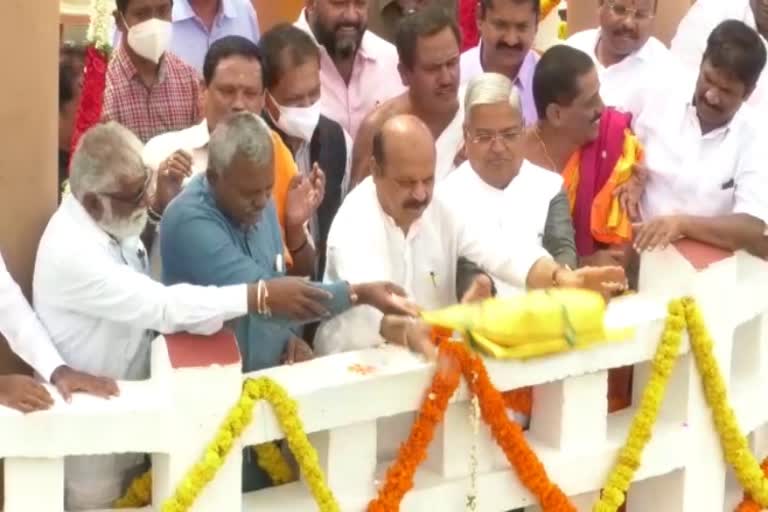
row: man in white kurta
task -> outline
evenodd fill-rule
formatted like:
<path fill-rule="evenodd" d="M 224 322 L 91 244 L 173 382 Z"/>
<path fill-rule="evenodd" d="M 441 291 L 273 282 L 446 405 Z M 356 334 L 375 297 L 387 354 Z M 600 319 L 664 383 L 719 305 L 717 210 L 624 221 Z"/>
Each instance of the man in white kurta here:
<path fill-rule="evenodd" d="M 415 116 L 402 115 L 388 120 L 374 139 L 375 172 L 350 193 L 336 216 L 329 235 L 325 279 L 330 282 L 338 280 L 355 281 L 363 277 L 390 281 L 403 287 L 409 297 L 424 309 L 440 308 L 457 302 L 456 271 L 458 258 L 464 257 L 507 282 L 520 287 L 550 287 L 554 286 L 589 287 L 603 291 L 603 282 L 624 281 L 623 270 L 614 268 L 572 271 L 556 263 L 539 243 L 522 242 L 513 246 L 500 239 L 493 230 L 467 226 L 451 205 L 438 192 L 432 197 L 435 163 L 433 140 L 428 128 Z M 375 346 L 385 340 L 379 333 L 382 315 L 368 307 L 356 307 L 322 324 L 314 341 L 317 354 L 326 354 Z"/>
<path fill-rule="evenodd" d="M 468 160 L 437 186 L 442 200 L 451 205 L 455 215 L 462 219 L 472 231 L 492 230 L 500 240 L 506 240 L 510 245 L 522 243 L 543 246 L 558 263 L 575 268 L 577 264 L 574 234 L 568 201 L 563 189 L 563 180 L 560 175 L 537 166 L 522 158 L 522 135 L 524 128 L 520 99 L 513 82 L 503 75 L 486 72 L 470 82 L 466 95 L 465 126 L 467 132 L 466 151 Z M 462 297 L 477 269 L 473 263 L 462 260 L 459 267 L 458 284 L 458 295 Z M 506 296 L 521 292 L 525 288 L 515 286 L 492 274 L 499 296 Z"/>
<path fill-rule="evenodd" d="M 635 242 L 641 250 L 664 245 L 676 239 L 685 236 L 731 250 L 746 249 L 761 255 L 765 249 L 764 225 L 768 219 L 768 138 L 763 120 L 745 101 L 765 66 L 766 54 L 764 45 L 755 31 L 736 19 L 719 24 L 710 37 L 698 79 L 672 77 L 667 84 L 650 88 L 629 105 L 634 116 L 633 129 L 645 148 L 646 164 L 649 174 L 641 204 L 641 213 L 644 223 L 635 235 Z"/>
<path fill-rule="evenodd" d="M 698 71 L 707 43 L 708 36 L 717 25 L 726 20 L 733 19 L 741 21 L 758 32 L 764 45 L 768 46 L 768 6 L 764 0 L 696 0 L 680 23 L 677 31 L 671 43 L 671 52 L 681 64 L 689 70 Z M 763 72 L 756 86 L 747 103 L 765 113 L 768 108 L 768 73 Z"/>
<path fill-rule="evenodd" d="M 584 52 L 592 58 L 595 63 L 600 81 L 600 95 L 607 106 L 623 107 L 634 94 L 649 81 L 664 77 L 672 63 L 672 58 L 667 47 L 652 35 L 658 0 L 601 0 L 598 11 L 600 24 L 598 28 L 584 30 L 569 37 L 566 44 Z"/>

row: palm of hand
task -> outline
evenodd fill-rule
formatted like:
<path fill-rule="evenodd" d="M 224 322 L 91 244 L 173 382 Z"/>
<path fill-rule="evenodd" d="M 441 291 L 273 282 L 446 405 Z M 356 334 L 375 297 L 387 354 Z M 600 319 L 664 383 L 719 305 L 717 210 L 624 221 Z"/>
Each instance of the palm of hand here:
<path fill-rule="evenodd" d="M 307 222 L 317 208 L 315 192 L 307 181 L 303 180 L 301 184 L 290 189 L 287 194 L 285 215 L 288 225 L 302 225 Z"/>

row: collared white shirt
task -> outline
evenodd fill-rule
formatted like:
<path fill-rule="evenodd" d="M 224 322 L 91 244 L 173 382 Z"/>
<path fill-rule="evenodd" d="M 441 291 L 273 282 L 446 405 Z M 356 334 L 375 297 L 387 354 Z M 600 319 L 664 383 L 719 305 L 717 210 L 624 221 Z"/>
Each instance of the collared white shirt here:
<path fill-rule="evenodd" d="M 464 145 L 464 98 L 466 89 L 463 85 L 459 90 L 458 94 L 459 100 L 459 106 L 455 116 L 437 138 L 435 142 L 436 156 L 436 162 L 435 181 L 439 182 L 448 176 L 456 167 L 455 163 L 457 155 Z"/>
<path fill-rule="evenodd" d="M 497 233 L 497 239 L 512 246 L 527 245 L 535 245 L 542 246 L 550 202 L 562 190 L 563 181 L 560 175 L 523 160 L 517 176 L 503 189 L 499 189 L 485 182 L 474 170 L 470 162 L 466 161 L 438 186 L 440 196 L 447 204 L 451 204 L 456 215 L 465 220 L 469 228 L 478 230 L 489 229 Z M 497 275 L 491 274 L 497 287 L 499 297 L 508 296 L 523 292 L 525 287 L 519 284 L 506 282 Z"/>
<path fill-rule="evenodd" d="M 0 332 L 6 339 L 12 350 L 36 371 L 45 380 L 50 381 L 51 375 L 55 369 L 65 364 L 52 342 L 47 332 L 30 306 L 18 285 L 7 270 L 1 254 L 0 255 Z"/>
<path fill-rule="evenodd" d="M 750 0 L 697 0 L 690 8 L 680 23 L 677 31 L 671 43 L 671 52 L 687 69 L 698 71 L 706 46 L 707 40 L 712 31 L 722 22 L 729 19 L 735 19 L 743 22 L 750 27 L 756 30 L 757 26 L 754 14 L 751 8 Z M 748 104 L 759 110 L 763 115 L 768 113 L 768 72 L 764 69 L 754 91 L 748 100 Z M 760 36 L 767 49 L 768 43 L 764 37 Z"/>
<path fill-rule="evenodd" d="M 339 123 L 346 132 L 354 139 L 365 116 L 377 106 L 387 100 L 403 93 L 406 89 L 397 70 L 399 60 L 395 46 L 366 29 L 354 60 L 353 69 L 349 83 L 345 83 L 331 58 L 324 47 L 318 43 L 320 56 L 321 102 L 321 112 L 327 117 Z M 306 12 L 303 8 L 294 25 L 306 32 L 316 41 L 306 18 Z"/>
<path fill-rule="evenodd" d="M 184 330 L 202 334 L 212 334 L 221 329 L 223 322 L 247 314 L 247 285 L 218 288 L 181 285 L 166 287 L 146 276 L 147 258 L 141 241 L 137 238 L 119 243 L 102 230 L 72 195 L 67 195 L 48 223 L 40 242 L 34 271 L 33 294 L 35 309 L 66 363 L 74 369 L 117 379 L 134 380 L 148 378 L 149 372 L 151 331 L 170 333 Z M 109 508 L 113 500 L 121 495 L 126 475 L 143 461 L 139 454 L 69 457 L 65 460 L 65 484 L 67 509 Z"/>
<path fill-rule="evenodd" d="M 600 90 L 601 97 L 606 105 L 618 107 L 624 107 L 634 94 L 636 90 L 650 80 L 663 79 L 673 62 L 670 52 L 660 41 L 652 37 L 638 50 L 627 56 L 619 62 L 610 66 L 606 67 L 601 64 L 597 56 L 597 46 L 600 39 L 601 29 L 595 28 L 576 33 L 564 43 L 582 51 L 591 57 L 596 66 L 601 85 Z"/>
<path fill-rule="evenodd" d="M 456 269 L 458 257 L 464 256 L 489 271 L 516 285 L 524 286 L 529 270 L 538 259 L 549 256 L 539 244 L 524 244 L 510 248 L 498 246 L 496 234 L 491 230 L 469 229 L 454 211 L 454 205 L 442 199 L 438 190 L 418 221 L 413 224 L 406 235 L 381 208 L 372 177 L 368 177 L 350 192 L 339 210 L 330 230 L 327 244 L 326 283 L 341 280 L 351 282 L 390 281 L 403 287 L 409 297 L 425 309 L 441 308 L 456 303 Z M 357 306 L 321 325 L 315 339 L 315 351 L 321 355 L 376 346 L 382 341 L 378 333 L 382 314 L 370 306 Z"/>
<path fill-rule="evenodd" d="M 683 214 L 711 217 L 736 213 L 745 213 L 768 222 L 768 147 L 765 129 L 749 105 L 744 105 L 728 125 L 703 135 L 693 102 L 693 80 L 670 77 L 671 86 L 656 86 L 641 94 L 629 105 L 633 116 L 633 130 L 645 148 L 645 160 L 650 172 L 641 204 L 641 212 L 644 219 L 650 219 L 660 215 Z"/>
<path fill-rule="evenodd" d="M 208 143 L 211 138 L 206 119 L 198 124 L 182 130 L 164 133 L 153 138 L 147 142 L 143 149 L 142 156 L 144 163 L 154 171 L 158 169 L 161 163 L 176 151 L 183 150 L 190 154 L 192 158 L 192 175 L 206 171 L 208 162 Z M 185 183 L 190 179 L 186 178 Z"/>

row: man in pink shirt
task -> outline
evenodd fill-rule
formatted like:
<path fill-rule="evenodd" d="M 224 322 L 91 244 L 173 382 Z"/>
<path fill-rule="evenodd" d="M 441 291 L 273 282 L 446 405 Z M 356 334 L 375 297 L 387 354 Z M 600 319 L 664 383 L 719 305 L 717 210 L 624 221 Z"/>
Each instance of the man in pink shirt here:
<path fill-rule="evenodd" d="M 295 25 L 312 35 L 320 48 L 321 110 L 325 116 L 336 121 L 354 138 L 365 115 L 381 103 L 404 92 L 405 88 L 397 71 L 398 57 L 393 45 L 367 30 L 367 2 L 372 0 L 308 0 Z"/>

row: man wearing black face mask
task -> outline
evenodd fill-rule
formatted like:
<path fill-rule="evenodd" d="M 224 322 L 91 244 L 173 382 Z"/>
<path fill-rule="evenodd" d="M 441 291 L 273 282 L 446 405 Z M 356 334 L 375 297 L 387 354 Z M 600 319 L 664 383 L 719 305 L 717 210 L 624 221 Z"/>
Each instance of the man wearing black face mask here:
<path fill-rule="evenodd" d="M 336 121 L 354 138 L 364 116 L 379 104 L 403 92 L 404 88 L 397 72 L 398 57 L 394 46 L 367 30 L 367 9 L 369 0 L 308 0 L 295 25 L 313 36 L 320 49 L 320 76 L 322 89 L 321 112 L 329 118 Z"/>
<path fill-rule="evenodd" d="M 727 20 L 718 25 L 709 37 L 696 81 L 674 79 L 645 92 L 631 108 L 636 115 L 633 126 L 646 147 L 649 179 L 641 205 L 643 223 L 635 235 L 635 245 L 640 250 L 663 248 L 679 238 L 687 237 L 730 250 L 744 249 L 762 257 L 768 256 L 768 243 L 764 233 L 768 216 L 768 174 L 765 169 L 768 153 L 764 128 L 758 112 L 745 103 L 754 90 L 766 63 L 766 48 L 758 33 L 738 20 Z"/>

